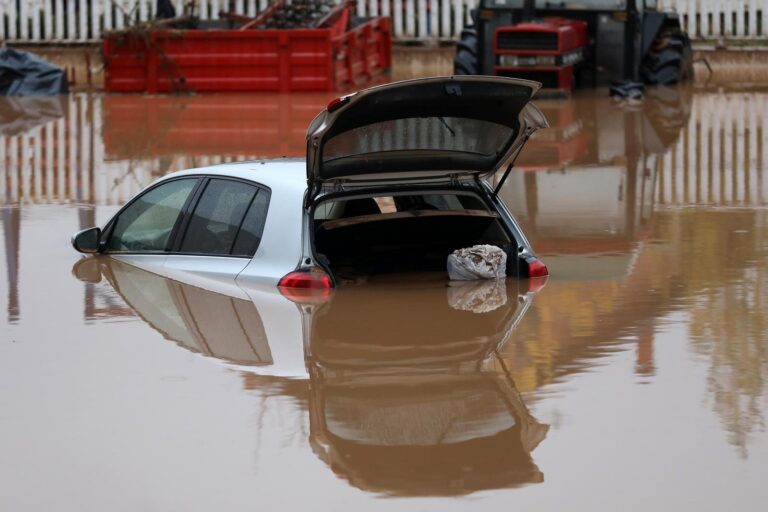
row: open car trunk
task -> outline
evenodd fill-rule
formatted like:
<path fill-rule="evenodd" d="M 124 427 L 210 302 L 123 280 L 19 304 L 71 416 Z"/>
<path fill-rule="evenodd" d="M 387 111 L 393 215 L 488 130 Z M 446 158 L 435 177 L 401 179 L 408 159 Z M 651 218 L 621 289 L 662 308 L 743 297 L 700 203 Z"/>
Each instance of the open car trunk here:
<path fill-rule="evenodd" d="M 505 165 L 506 170 L 499 183 L 503 183 L 523 145 L 534 131 L 547 126 L 546 119 L 530 101 L 540 84 L 526 80 L 483 76 L 455 76 L 418 79 L 392 83 L 370 88 L 335 100 L 311 122 L 307 136 L 307 191 L 305 207 L 314 207 L 312 232 L 315 256 L 337 279 L 365 275 L 419 271 L 447 271 L 447 256 L 455 250 L 479 244 L 494 245 L 508 250 L 508 274 L 517 275 L 517 247 L 497 215 L 468 184 L 486 180 Z M 376 187 L 436 186 L 435 183 L 464 184 L 450 192 L 403 193 L 385 197 L 364 194 Z M 360 191 L 353 199 L 323 200 L 323 194 Z"/>
<path fill-rule="evenodd" d="M 494 245 L 516 254 L 517 247 L 504 229 L 497 213 L 488 209 L 478 197 L 467 193 L 430 193 L 369 197 L 331 201 L 321 204 L 314 212 L 314 241 L 315 253 L 320 256 L 337 279 L 355 278 L 366 275 L 424 271 L 447 272 L 447 258 L 454 250 L 480 244 Z"/>

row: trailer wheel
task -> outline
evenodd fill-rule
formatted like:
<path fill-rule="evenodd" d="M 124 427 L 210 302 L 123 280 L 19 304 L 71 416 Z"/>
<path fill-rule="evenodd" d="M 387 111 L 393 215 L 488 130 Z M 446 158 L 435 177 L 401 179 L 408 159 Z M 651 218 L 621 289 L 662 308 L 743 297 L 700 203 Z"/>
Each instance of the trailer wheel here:
<path fill-rule="evenodd" d="M 691 43 L 688 35 L 678 27 L 661 29 L 641 65 L 641 75 L 644 82 L 648 84 L 669 85 L 685 82 L 693 77 L 693 63 Z"/>
<path fill-rule="evenodd" d="M 457 42 L 456 55 L 454 59 L 454 74 L 459 75 L 475 75 L 479 74 L 478 50 L 478 40 L 477 33 L 474 27 L 467 27 L 462 30 L 460 40 Z"/>

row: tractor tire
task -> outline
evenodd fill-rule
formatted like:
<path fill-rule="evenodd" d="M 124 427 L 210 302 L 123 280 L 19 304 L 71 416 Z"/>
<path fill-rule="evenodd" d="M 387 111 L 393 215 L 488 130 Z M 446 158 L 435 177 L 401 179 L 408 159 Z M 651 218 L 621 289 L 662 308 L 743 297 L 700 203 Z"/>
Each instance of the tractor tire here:
<path fill-rule="evenodd" d="M 456 53 L 454 60 L 454 75 L 479 75 L 478 42 L 477 32 L 474 27 L 467 27 L 462 30 L 460 40 L 457 42 Z"/>
<path fill-rule="evenodd" d="M 671 85 L 684 82 L 693 78 L 693 63 L 691 43 L 687 34 L 677 27 L 669 27 L 661 30 L 654 41 L 641 66 L 640 74 L 644 83 L 654 85 Z"/>

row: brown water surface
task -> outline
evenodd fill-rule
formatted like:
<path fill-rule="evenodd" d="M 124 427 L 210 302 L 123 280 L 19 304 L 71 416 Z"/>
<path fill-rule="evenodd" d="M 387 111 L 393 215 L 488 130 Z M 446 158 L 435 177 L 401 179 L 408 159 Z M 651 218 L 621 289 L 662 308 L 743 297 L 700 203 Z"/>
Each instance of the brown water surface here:
<path fill-rule="evenodd" d="M 553 126 L 533 139 L 501 192 L 552 273 L 544 289 L 523 281 L 452 284 L 435 275 L 394 276 L 335 290 L 327 301 L 297 306 L 272 289 L 210 291 L 170 280 L 104 257 L 83 259 L 68 246 L 72 231 L 104 222 L 126 200 L 157 177 L 176 169 L 238 159 L 303 154 L 306 123 L 330 99 L 324 95 L 156 97 L 81 96 L 0 101 L 0 195 L 5 279 L 0 280 L 0 454 L 0 510 L 334 510 L 760 510 L 766 501 L 768 372 L 768 93 L 651 90 L 642 104 L 616 104 L 599 92 L 539 103 Z"/>

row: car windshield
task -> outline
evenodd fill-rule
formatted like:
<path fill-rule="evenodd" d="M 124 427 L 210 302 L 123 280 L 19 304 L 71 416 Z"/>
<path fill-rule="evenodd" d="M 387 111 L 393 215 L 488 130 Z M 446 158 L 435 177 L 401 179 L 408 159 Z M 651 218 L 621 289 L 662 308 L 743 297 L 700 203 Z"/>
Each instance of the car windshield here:
<path fill-rule="evenodd" d="M 398 151 L 452 151 L 490 156 L 496 153 L 514 133 L 511 128 L 491 121 L 453 117 L 414 117 L 400 119 L 388 120 L 357 127 L 332 137 L 325 145 L 323 152 L 323 161 L 327 162 L 340 158 L 381 152 Z"/>

